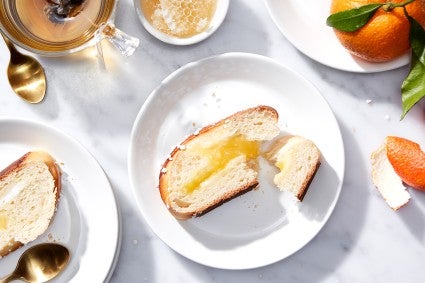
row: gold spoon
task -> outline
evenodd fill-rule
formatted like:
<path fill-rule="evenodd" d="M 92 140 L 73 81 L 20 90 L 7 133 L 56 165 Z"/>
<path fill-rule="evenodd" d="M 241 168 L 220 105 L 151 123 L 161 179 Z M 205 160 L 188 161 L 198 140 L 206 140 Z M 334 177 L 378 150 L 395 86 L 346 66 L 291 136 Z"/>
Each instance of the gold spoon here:
<path fill-rule="evenodd" d="M 67 248 L 61 245 L 53 243 L 44 243 L 32 247 L 22 254 L 15 269 L 11 274 L 0 280 L 0 283 L 7 283 L 16 280 L 21 280 L 32 283 L 40 283 L 45 282 L 53 278 L 63 270 L 69 261 L 70 254 Z"/>
<path fill-rule="evenodd" d="M 10 58 L 10 62 L 8 66 L 7 73 L 10 85 L 16 94 L 28 102 L 33 103 L 37 103 L 43 100 L 46 90 L 46 79 L 44 71 L 42 67 L 38 61 L 32 57 L 20 53 L 8 39 L 2 34 L 5 42 L 11 54 Z"/>

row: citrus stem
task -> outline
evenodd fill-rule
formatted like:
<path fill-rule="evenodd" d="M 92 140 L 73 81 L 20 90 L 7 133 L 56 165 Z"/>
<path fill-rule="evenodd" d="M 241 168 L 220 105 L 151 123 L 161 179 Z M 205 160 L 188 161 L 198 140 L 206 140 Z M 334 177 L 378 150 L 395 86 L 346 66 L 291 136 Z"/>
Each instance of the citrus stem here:
<path fill-rule="evenodd" d="M 404 7 L 409 4 L 417 0 L 407 0 L 407 1 L 400 3 L 396 3 L 388 2 L 387 4 L 383 5 L 383 9 L 388 12 L 397 7 Z"/>

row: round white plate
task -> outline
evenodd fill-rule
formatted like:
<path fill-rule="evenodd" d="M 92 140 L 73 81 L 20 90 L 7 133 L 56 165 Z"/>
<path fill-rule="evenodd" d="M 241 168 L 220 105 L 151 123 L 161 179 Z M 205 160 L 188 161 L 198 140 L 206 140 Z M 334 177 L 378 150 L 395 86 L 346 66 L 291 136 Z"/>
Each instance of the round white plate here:
<path fill-rule="evenodd" d="M 59 242 L 70 249 L 71 259 L 66 269 L 50 282 L 103 282 L 108 280 L 114 267 L 120 241 L 120 230 L 118 210 L 111 186 L 101 167 L 85 148 L 73 139 L 57 130 L 46 125 L 25 120 L 11 119 L 0 119 L 0 171 L 27 152 L 35 150 L 44 150 L 50 153 L 56 160 L 60 166 L 62 173 L 62 187 L 61 196 L 57 211 L 51 224 L 46 232 L 33 242 L 19 249 L 0 260 L 0 278 L 13 271 L 20 255 L 29 247 L 35 244 L 45 242 Z"/>
<path fill-rule="evenodd" d="M 133 127 L 128 160 L 130 178 L 139 208 L 152 230 L 170 247 L 184 256 L 205 265 L 227 269 L 247 269 L 266 265 L 287 257 L 308 243 L 319 231 L 331 214 L 340 193 L 344 170 L 344 149 L 338 125 L 332 112 L 325 100 L 313 86 L 298 75 L 268 58 L 252 54 L 228 53 L 189 64 L 181 68 L 165 79 L 150 96 L 140 111 Z M 302 204 L 298 205 L 288 193 L 280 192 L 272 183 L 274 168 L 261 159 L 260 182 L 259 188 L 230 201 L 201 217 L 183 221 L 176 220 L 168 211 L 161 199 L 158 189 L 158 180 L 160 168 L 174 146 L 198 128 L 219 120 L 237 111 L 260 104 L 273 106 L 280 114 L 279 125 L 282 131 L 302 135 L 314 141 L 323 154 L 322 163 Z"/>
<path fill-rule="evenodd" d="M 384 71 L 394 69 L 406 65 L 409 61 L 409 56 L 407 54 L 395 60 L 384 63 L 370 63 L 352 56 L 340 43 L 334 33 L 332 28 L 326 25 L 326 20 L 330 13 L 331 0 L 324 0 L 320 1 L 314 0 L 289 0 L 285 1 L 279 0 L 265 0 L 266 5 L 272 18 L 280 30 L 284 35 L 296 48 L 309 57 L 327 66 L 346 71 L 367 73 Z"/>

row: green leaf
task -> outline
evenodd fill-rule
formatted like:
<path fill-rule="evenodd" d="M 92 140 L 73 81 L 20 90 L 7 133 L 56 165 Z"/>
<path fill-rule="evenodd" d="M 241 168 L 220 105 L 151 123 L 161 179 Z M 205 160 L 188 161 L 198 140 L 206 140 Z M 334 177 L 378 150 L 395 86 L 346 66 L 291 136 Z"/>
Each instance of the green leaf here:
<path fill-rule="evenodd" d="M 410 44 L 412 49 L 411 54 L 411 66 L 409 74 L 403 82 L 401 89 L 402 95 L 402 104 L 403 112 L 401 118 L 402 120 L 409 110 L 418 102 L 425 97 L 425 30 L 417 21 L 406 13 L 410 23 Z"/>
<path fill-rule="evenodd" d="M 412 50 L 421 63 L 425 65 L 425 31 L 423 27 L 413 18 L 411 16 L 407 15 L 408 18 L 410 23 L 410 43 Z"/>
<path fill-rule="evenodd" d="M 401 118 L 402 120 L 409 110 L 418 102 L 425 96 L 425 65 L 419 59 L 415 52 L 412 51 L 411 62 L 411 68 L 409 74 L 403 82 L 401 87 L 402 97 L 402 104 L 403 112 Z"/>
<path fill-rule="evenodd" d="M 339 30 L 347 32 L 353 32 L 359 29 L 364 26 L 379 8 L 385 4 L 369 4 L 356 8 L 336 13 L 329 16 L 326 21 L 327 25 Z"/>

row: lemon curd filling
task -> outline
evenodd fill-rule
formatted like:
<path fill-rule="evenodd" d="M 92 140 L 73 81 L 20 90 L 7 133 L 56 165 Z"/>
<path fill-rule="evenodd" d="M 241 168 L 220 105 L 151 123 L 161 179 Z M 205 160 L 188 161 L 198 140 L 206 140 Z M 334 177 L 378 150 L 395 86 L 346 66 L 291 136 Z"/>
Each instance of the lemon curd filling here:
<path fill-rule="evenodd" d="M 275 164 L 282 172 L 285 166 L 285 162 L 283 160 L 281 161 L 277 161 Z"/>
<path fill-rule="evenodd" d="M 208 166 L 194 176 L 194 178 L 184 185 L 185 191 L 187 193 L 191 193 L 197 189 L 203 182 L 219 171 L 225 168 L 230 161 L 236 157 L 244 155 L 249 160 L 257 158 L 260 152 L 260 142 L 248 140 L 242 135 L 238 135 L 229 138 L 223 141 L 206 148 L 200 148 L 192 149 L 200 155 L 205 155 L 208 159 Z"/>
<path fill-rule="evenodd" d="M 0 230 L 5 230 L 7 227 L 7 219 L 5 215 L 2 215 L 0 212 Z"/>

